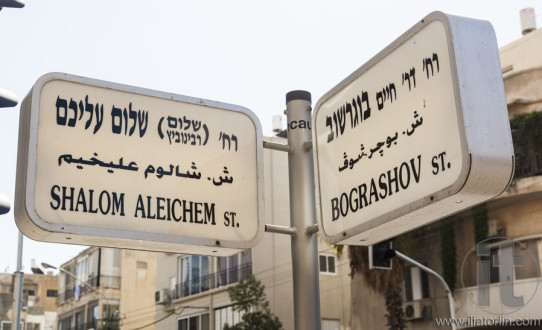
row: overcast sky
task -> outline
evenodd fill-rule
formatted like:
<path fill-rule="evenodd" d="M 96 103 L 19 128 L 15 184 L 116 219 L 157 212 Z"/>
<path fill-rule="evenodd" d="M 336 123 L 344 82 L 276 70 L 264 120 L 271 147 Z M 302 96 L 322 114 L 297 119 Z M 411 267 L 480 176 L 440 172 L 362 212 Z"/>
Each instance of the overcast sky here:
<path fill-rule="evenodd" d="M 64 0 L 28 1 L 23 9 L 6 8 L 0 11 L 0 87 L 16 92 L 20 103 L 38 78 L 47 72 L 62 72 L 151 89 L 230 103 L 249 108 L 257 115 L 262 125 L 264 136 L 272 136 L 272 116 L 284 113 L 286 92 L 301 88 L 312 93 L 313 104 L 325 93 L 430 12 L 438 10 L 451 14 L 490 21 L 496 32 L 499 48 L 521 37 L 519 10 L 530 6 L 542 15 L 541 1 L 514 0 L 394 1 L 381 0 L 333 1 L 310 0 L 238 1 L 219 0 L 215 1 Z M 13 206 L 17 157 L 19 106 L 0 110 L 0 192 L 8 197 Z M 23 262 L 26 272 L 30 272 L 30 260 L 35 259 L 37 264 L 45 262 L 58 266 L 81 251 L 85 247 L 38 242 L 24 238 Z M 13 211 L 0 217 L 0 272 L 16 271 L 17 231 Z"/>

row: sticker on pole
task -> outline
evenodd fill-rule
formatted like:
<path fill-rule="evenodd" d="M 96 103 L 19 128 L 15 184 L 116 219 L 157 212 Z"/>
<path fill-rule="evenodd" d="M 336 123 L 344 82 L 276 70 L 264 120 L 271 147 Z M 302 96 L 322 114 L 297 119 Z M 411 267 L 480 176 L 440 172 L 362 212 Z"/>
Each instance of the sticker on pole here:
<path fill-rule="evenodd" d="M 44 241 L 197 254 L 229 255 L 257 244 L 263 233 L 262 133 L 258 119 L 247 109 L 231 105 L 52 72 L 40 78 L 22 104 L 21 112 L 15 209 L 17 225 L 27 237 Z"/>
<path fill-rule="evenodd" d="M 315 170 L 320 232 L 326 242 L 356 245 L 371 245 L 424 225 L 498 195 L 507 188 L 513 174 L 514 156 L 497 45 L 493 29 L 488 22 L 436 13 L 430 14 L 320 99 L 315 107 L 313 139 L 315 148 Z"/>

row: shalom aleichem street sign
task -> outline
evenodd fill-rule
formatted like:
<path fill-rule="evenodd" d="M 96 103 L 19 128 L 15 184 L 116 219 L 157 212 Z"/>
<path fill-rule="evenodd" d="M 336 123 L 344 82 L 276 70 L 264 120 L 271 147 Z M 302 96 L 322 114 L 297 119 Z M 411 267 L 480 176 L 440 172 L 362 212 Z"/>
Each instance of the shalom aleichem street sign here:
<path fill-rule="evenodd" d="M 53 72 L 40 78 L 22 103 L 21 112 L 15 210 L 17 224 L 23 233 L 32 239 L 65 243 L 213 255 L 229 255 L 257 244 L 263 234 L 263 215 L 262 136 L 260 123 L 251 111 L 237 106 Z"/>
<path fill-rule="evenodd" d="M 514 156 L 496 39 L 492 26 L 488 22 L 453 16 L 437 12 L 427 16 L 372 59 L 322 97 L 315 106 L 313 138 L 315 149 L 315 169 L 319 226 L 321 235 L 326 242 L 354 245 L 371 245 L 416 228 L 494 197 L 506 189 L 512 177 L 514 164 Z"/>

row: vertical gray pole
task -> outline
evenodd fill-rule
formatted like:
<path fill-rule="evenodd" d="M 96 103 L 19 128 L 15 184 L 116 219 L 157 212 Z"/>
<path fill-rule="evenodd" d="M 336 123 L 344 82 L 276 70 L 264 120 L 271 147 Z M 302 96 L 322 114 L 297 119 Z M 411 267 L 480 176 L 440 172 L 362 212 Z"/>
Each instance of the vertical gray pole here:
<path fill-rule="evenodd" d="M 304 91 L 290 91 L 286 96 L 288 131 L 288 143 L 291 149 L 289 156 L 289 182 L 291 226 L 297 228 L 297 235 L 293 235 L 291 241 L 293 272 L 294 310 L 295 330 L 321 330 L 320 317 L 319 280 L 318 262 L 317 237 L 315 233 L 308 234 L 305 229 L 315 223 L 314 171 L 312 149 L 304 147 L 306 142 L 310 142 L 312 137 L 311 128 L 311 93 Z"/>
<path fill-rule="evenodd" d="M 17 282 L 14 288 L 16 292 L 13 292 L 16 294 L 14 310 L 14 316 L 13 320 L 15 324 L 14 325 L 13 329 L 20 330 L 22 302 L 23 280 L 22 258 L 23 240 L 23 233 L 19 232 L 18 240 L 17 263 L 16 280 Z"/>

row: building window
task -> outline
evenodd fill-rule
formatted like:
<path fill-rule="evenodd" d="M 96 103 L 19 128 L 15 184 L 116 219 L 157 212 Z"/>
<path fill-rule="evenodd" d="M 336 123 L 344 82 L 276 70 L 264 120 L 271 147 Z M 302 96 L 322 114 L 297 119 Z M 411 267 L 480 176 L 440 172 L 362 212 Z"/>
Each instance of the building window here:
<path fill-rule="evenodd" d="M 205 256 L 185 256 L 178 259 L 178 278 L 179 282 L 174 294 L 176 298 L 180 298 L 206 291 L 238 282 L 239 280 L 247 278 L 252 273 L 251 250 L 246 250 L 241 253 L 228 257 L 213 258 Z"/>
<path fill-rule="evenodd" d="M 29 289 L 27 293 L 28 293 L 28 296 L 35 296 L 35 290 L 31 289 Z"/>
<path fill-rule="evenodd" d="M 102 322 L 102 329 L 119 329 L 120 325 L 119 324 L 120 319 L 119 312 L 119 303 L 115 304 L 111 303 L 117 300 L 108 300 L 108 303 L 103 305 Z"/>
<path fill-rule="evenodd" d="M 11 321 L 1 321 L 0 324 L 0 329 L 3 330 L 11 330 Z M 24 324 L 22 321 L 20 324 L 20 329 L 24 329 Z"/>
<path fill-rule="evenodd" d="M 147 274 L 147 269 L 148 265 L 147 262 L 139 261 L 137 261 L 136 264 L 137 277 L 141 280 L 146 278 Z"/>
<path fill-rule="evenodd" d="M 61 278 L 60 283 L 61 284 L 62 296 L 62 302 L 67 301 L 70 299 L 74 298 L 75 286 L 75 278 L 72 276 L 67 276 L 66 274 L 62 273 L 60 274 Z M 69 272 L 73 274 L 75 271 L 76 273 L 76 267 L 75 263 L 72 263 L 72 264 L 61 267 L 65 269 Z"/>
<path fill-rule="evenodd" d="M 38 323 L 27 323 L 26 326 L 26 330 L 40 330 L 40 324 Z"/>
<path fill-rule="evenodd" d="M 181 286 L 181 297 L 183 297 L 195 294 L 209 290 L 210 286 L 210 257 L 206 256 L 187 256 L 180 259 L 179 268 L 179 275 Z"/>
<path fill-rule="evenodd" d="M 72 316 L 71 315 L 60 319 L 58 323 L 58 330 L 67 330 L 71 329 L 72 320 Z"/>
<path fill-rule="evenodd" d="M 89 329 L 97 329 L 98 327 L 98 315 L 99 308 L 98 304 L 94 304 L 87 308 L 86 317 L 86 322 Z"/>
<path fill-rule="evenodd" d="M 418 267 L 411 267 L 406 269 L 404 278 L 405 294 L 405 302 L 408 302 L 422 299 L 429 298 L 429 281 L 427 272 L 423 271 Z"/>
<path fill-rule="evenodd" d="M 120 249 L 108 248 L 103 248 L 101 261 L 102 267 L 102 272 L 100 280 L 100 286 L 105 287 L 120 288 L 120 262 L 121 254 Z"/>
<path fill-rule="evenodd" d="M 83 258 L 78 260 L 77 262 L 76 269 L 77 281 L 76 285 L 81 285 L 81 283 L 84 283 L 87 279 L 87 256 Z"/>
<path fill-rule="evenodd" d="M 334 319 L 322 319 L 321 328 L 323 330 L 339 330 L 341 329 L 340 324 L 340 320 Z"/>
<path fill-rule="evenodd" d="M 209 315 L 207 312 L 206 314 L 202 314 L 184 318 L 178 319 L 178 325 L 177 330 L 210 330 L 209 319 Z M 223 328 L 218 328 L 221 329 Z"/>
<path fill-rule="evenodd" d="M 46 295 L 48 297 L 57 297 L 58 295 L 58 290 L 54 290 L 48 289 Z"/>
<path fill-rule="evenodd" d="M 501 269 L 499 265 L 500 260 L 506 255 L 511 257 L 513 261 L 513 279 L 516 280 L 538 277 L 538 249 L 537 240 L 516 241 L 508 240 L 492 248 L 488 243 L 486 249 L 477 252 L 477 281 L 486 282 L 489 276 L 489 284 L 500 283 L 500 275 Z"/>
<path fill-rule="evenodd" d="M 92 280 L 95 282 L 90 284 L 96 288 L 98 285 L 97 280 L 94 279 L 98 277 L 99 271 L 99 267 L 100 249 L 97 249 L 91 253 L 90 254 L 88 258 L 88 262 L 87 269 L 88 273 L 89 281 Z"/>
<path fill-rule="evenodd" d="M 337 270 L 336 266 L 337 262 L 337 257 L 334 255 L 320 254 L 319 257 L 319 265 L 320 273 L 325 274 L 337 274 Z"/>
<path fill-rule="evenodd" d="M 216 276 L 214 280 L 216 281 L 218 287 L 236 283 L 240 280 L 248 277 L 252 272 L 251 254 L 251 250 L 247 250 L 232 256 L 228 257 L 220 257 L 216 259 L 215 270 L 216 268 Z"/>
<path fill-rule="evenodd" d="M 84 330 L 84 325 L 85 327 L 84 320 L 84 310 L 79 310 L 81 311 L 76 312 L 75 317 L 75 330 Z"/>
<path fill-rule="evenodd" d="M 236 324 L 240 322 L 244 313 L 239 311 L 234 311 L 232 306 L 228 306 L 213 310 L 214 311 L 215 329 L 223 329 L 226 324 L 231 326 Z"/>

